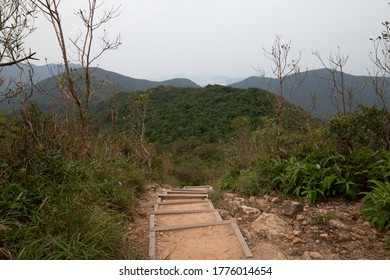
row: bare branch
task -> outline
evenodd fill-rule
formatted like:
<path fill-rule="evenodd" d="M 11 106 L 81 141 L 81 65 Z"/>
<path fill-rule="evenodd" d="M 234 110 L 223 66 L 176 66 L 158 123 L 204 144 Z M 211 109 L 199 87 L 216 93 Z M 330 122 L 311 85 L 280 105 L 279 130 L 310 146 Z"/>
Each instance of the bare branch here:
<path fill-rule="evenodd" d="M 108 50 L 115 49 L 121 44 L 119 35 L 115 40 L 109 40 L 106 32 L 103 33 L 101 50 L 94 54 L 93 49 L 95 37 L 95 32 L 106 23 L 119 15 L 120 5 L 116 9 L 113 5 L 110 9 L 104 9 L 101 17 L 96 20 L 98 11 L 104 3 L 98 4 L 97 0 L 88 0 L 88 10 L 79 9 L 76 14 L 81 20 L 85 30 L 78 36 L 74 40 L 70 39 L 71 44 L 75 47 L 78 59 L 82 66 L 82 72 L 75 71 L 70 67 L 69 56 L 59 10 L 60 0 L 37 0 L 39 8 L 48 18 L 52 25 L 62 54 L 64 69 L 64 74 L 57 76 L 57 84 L 65 99 L 70 100 L 78 111 L 79 118 L 84 134 L 86 134 L 88 127 L 89 103 L 95 91 L 92 84 L 90 70 L 91 64 L 101 57 L 102 54 Z"/>
<path fill-rule="evenodd" d="M 3 0 L 0 15 L 0 67 L 4 67 L 14 65 L 34 58 L 35 53 L 30 52 L 26 54 L 23 46 L 25 38 L 35 30 L 34 25 L 34 21 L 36 8 L 33 2 L 27 1 Z"/>
<path fill-rule="evenodd" d="M 276 77 L 279 83 L 279 99 L 278 97 L 275 106 L 274 104 L 274 109 L 276 113 L 277 129 L 277 141 L 276 146 L 279 151 L 280 147 L 281 132 L 283 121 L 283 113 L 286 101 L 285 98 L 285 92 L 284 88 L 286 79 L 291 75 L 294 75 L 296 79 L 298 74 L 299 76 L 300 71 L 299 64 L 301 59 L 302 51 L 299 51 L 298 57 L 294 59 L 290 60 L 291 40 L 287 43 L 281 43 L 282 36 L 276 34 L 275 37 L 273 46 L 271 47 L 271 51 L 267 51 L 263 46 L 263 50 L 266 57 L 273 62 L 272 72 Z M 293 95 L 303 82 L 303 79 L 298 79 L 300 82 L 295 86 L 297 87 L 292 86 L 289 90 L 289 98 Z"/>
<path fill-rule="evenodd" d="M 13 65 L 21 63 L 27 60 L 39 60 L 33 57 L 36 55 L 36 52 L 33 53 L 31 53 L 25 57 L 12 61 L 4 63 L 0 63 L 0 67 L 12 66 Z"/>
<path fill-rule="evenodd" d="M 332 83 L 332 89 L 330 93 L 330 99 L 334 106 L 345 115 L 351 112 L 353 108 L 353 99 L 356 94 L 356 92 L 353 85 L 347 86 L 345 74 L 345 70 L 344 70 L 349 58 L 349 55 L 346 56 L 342 54 L 339 46 L 335 54 L 330 53 L 327 63 L 325 62 L 318 51 L 312 52 L 319 60 L 323 66 L 329 73 L 331 75 L 331 79 L 324 77 L 320 77 Z"/>

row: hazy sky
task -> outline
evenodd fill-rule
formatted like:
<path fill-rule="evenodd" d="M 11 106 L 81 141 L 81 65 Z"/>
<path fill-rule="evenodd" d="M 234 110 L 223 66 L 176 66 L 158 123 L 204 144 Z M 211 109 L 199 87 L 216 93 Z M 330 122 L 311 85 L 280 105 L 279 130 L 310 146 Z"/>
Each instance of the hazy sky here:
<path fill-rule="evenodd" d="M 280 34 L 286 42 L 291 40 L 292 54 L 303 51 L 301 64 L 302 68 L 314 69 L 322 67 L 312 52 L 318 49 L 325 58 L 340 47 L 342 53 L 350 56 L 347 68 L 353 74 L 367 74 L 366 69 L 372 67 L 368 56 L 373 47 L 368 38 L 378 36 L 382 30 L 382 22 L 390 19 L 389 0 L 105 0 L 105 6 L 122 5 L 122 14 L 104 27 L 114 37 L 120 32 L 123 43 L 118 50 L 108 52 L 98 61 L 100 67 L 132 77 L 150 79 L 162 79 L 182 76 L 200 80 L 203 75 L 224 75 L 234 77 L 247 77 L 257 74 L 254 68 L 262 68 L 271 76 L 271 62 L 264 56 L 263 47 L 270 50 L 275 34 Z M 37 31 L 28 39 L 28 46 L 38 53 L 42 65 L 46 57 L 50 63 L 60 62 L 61 58 L 52 30 L 45 18 L 40 15 L 36 22 Z M 81 29 L 81 21 L 74 15 L 74 11 L 88 0 L 63 0 L 61 6 L 63 10 L 63 24 L 67 37 L 75 38 Z"/>

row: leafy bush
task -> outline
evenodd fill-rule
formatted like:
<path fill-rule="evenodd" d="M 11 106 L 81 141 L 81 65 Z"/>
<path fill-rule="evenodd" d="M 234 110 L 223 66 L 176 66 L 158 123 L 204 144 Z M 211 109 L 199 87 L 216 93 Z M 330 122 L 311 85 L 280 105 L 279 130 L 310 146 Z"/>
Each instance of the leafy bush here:
<path fill-rule="evenodd" d="M 365 197 L 363 198 L 364 206 L 362 207 L 362 211 L 367 220 L 368 220 L 380 231 L 390 229 L 390 182 L 382 182 L 374 180 L 370 180 L 371 186 L 371 192 L 365 192 Z"/>
<path fill-rule="evenodd" d="M 230 190 L 234 192 L 237 190 L 238 185 L 238 181 L 240 174 L 240 170 L 235 165 L 231 165 L 227 170 L 223 176 L 222 178 L 221 189 L 224 190 Z"/>
<path fill-rule="evenodd" d="M 275 168 L 283 171 L 273 179 L 273 183 L 277 185 L 284 193 L 308 198 L 309 203 L 314 204 L 325 197 L 339 195 L 354 198 L 356 195 L 356 185 L 352 180 L 352 176 L 348 170 L 342 163 L 345 162 L 345 158 L 341 155 L 333 155 L 321 160 L 317 160 L 310 157 L 306 157 L 300 160 L 293 157 L 288 160 L 280 160 L 275 161 Z"/>
<path fill-rule="evenodd" d="M 247 197 L 259 195 L 265 195 L 270 194 L 273 189 L 272 183 L 270 183 L 272 176 L 272 164 L 270 160 L 264 159 L 257 162 L 252 166 L 242 172 L 239 177 L 237 183 L 238 188 L 238 192 Z"/>
<path fill-rule="evenodd" d="M 352 113 L 346 115 L 338 114 L 333 118 L 330 121 L 326 128 L 327 136 L 338 144 L 339 147 L 343 149 L 347 148 L 351 150 L 355 150 L 355 148 L 362 146 L 368 146 L 374 150 L 383 149 L 389 149 L 388 128 L 390 125 L 386 110 L 384 108 L 379 109 L 374 106 L 369 107 L 360 105 L 357 110 Z"/>

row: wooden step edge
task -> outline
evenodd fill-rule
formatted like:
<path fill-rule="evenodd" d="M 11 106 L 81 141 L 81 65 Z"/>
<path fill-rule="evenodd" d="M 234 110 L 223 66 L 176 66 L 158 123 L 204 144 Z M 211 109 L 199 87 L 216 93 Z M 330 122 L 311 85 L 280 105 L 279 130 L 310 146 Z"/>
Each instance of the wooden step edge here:
<path fill-rule="evenodd" d="M 166 192 L 169 194 L 207 194 L 209 193 L 208 191 L 198 190 L 200 191 L 196 190 L 184 190 L 178 189 L 180 190 L 170 190 Z"/>
<path fill-rule="evenodd" d="M 151 214 L 158 215 L 162 215 L 179 214 L 189 214 L 202 213 L 215 212 L 218 210 L 212 209 L 200 209 L 198 210 L 187 210 L 169 211 L 152 211 Z"/>
<path fill-rule="evenodd" d="M 243 250 L 246 257 L 247 258 L 252 258 L 253 256 L 242 234 L 236 222 L 232 222 L 231 225 L 236 235 Z"/>
<path fill-rule="evenodd" d="M 191 199 L 208 198 L 208 196 L 206 195 L 185 195 L 167 194 L 162 194 L 164 195 L 159 195 L 160 198 L 165 199 Z"/>
<path fill-rule="evenodd" d="M 189 224 L 181 225 L 166 227 L 156 227 L 150 228 L 150 232 L 154 232 L 159 231 L 159 232 L 166 231 L 171 231 L 178 230 L 195 228 L 212 226 L 216 226 L 230 224 L 236 222 L 233 220 L 227 220 L 225 221 L 220 221 L 203 223 Z"/>
<path fill-rule="evenodd" d="M 212 186 L 184 186 L 183 189 L 197 189 L 201 188 L 206 189 L 212 189 Z"/>
<path fill-rule="evenodd" d="M 199 199 L 197 200 L 183 200 L 171 201 L 159 202 L 156 204 L 161 205 L 167 205 L 184 204 L 188 204 L 203 203 L 207 203 L 211 200 L 207 199 Z"/>

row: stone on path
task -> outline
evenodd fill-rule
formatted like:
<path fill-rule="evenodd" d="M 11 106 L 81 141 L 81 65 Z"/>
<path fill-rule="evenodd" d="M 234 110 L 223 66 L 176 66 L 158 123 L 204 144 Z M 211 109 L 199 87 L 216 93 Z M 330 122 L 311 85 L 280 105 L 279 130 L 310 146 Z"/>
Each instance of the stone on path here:
<path fill-rule="evenodd" d="M 294 217 L 298 214 L 304 211 L 304 206 L 303 204 L 299 202 L 286 200 L 287 201 L 284 201 L 280 207 L 280 210 L 282 214 L 289 216 Z"/>
<path fill-rule="evenodd" d="M 277 239 L 283 237 L 287 237 L 289 229 L 289 224 L 274 214 L 267 213 L 263 213 L 251 224 L 250 231 L 252 236 L 256 235 L 256 236 L 260 235 L 264 236 L 269 239 Z"/>

